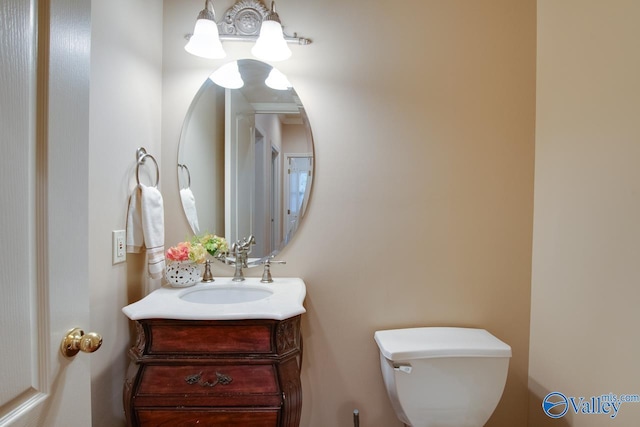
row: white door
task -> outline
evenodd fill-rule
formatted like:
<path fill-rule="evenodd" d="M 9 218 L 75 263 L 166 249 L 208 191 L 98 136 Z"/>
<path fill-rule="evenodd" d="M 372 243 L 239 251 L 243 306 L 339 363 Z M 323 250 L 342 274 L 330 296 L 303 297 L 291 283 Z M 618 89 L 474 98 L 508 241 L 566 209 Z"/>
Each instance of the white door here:
<path fill-rule="evenodd" d="M 253 220 L 253 214 L 255 207 L 255 152 L 254 147 L 255 111 L 246 100 L 240 91 L 226 89 L 225 121 L 227 125 L 225 129 L 225 179 L 225 236 L 231 244 L 240 239 L 248 237 L 254 233 Z"/>
<path fill-rule="evenodd" d="M 269 164 L 265 164 L 266 158 L 265 148 L 269 145 L 262 133 L 256 128 L 254 131 L 254 157 L 255 161 L 254 180 L 254 206 L 252 222 L 253 228 L 253 232 L 256 242 L 252 249 L 252 256 L 258 258 L 268 255 L 269 251 L 270 233 L 269 213 L 267 204 L 269 200 L 269 181 L 264 178 L 268 170 Z"/>
<path fill-rule="evenodd" d="M 286 219 L 285 240 L 288 241 L 297 228 L 300 218 L 303 214 L 311 182 L 312 156 L 287 155 L 287 161 L 288 165 L 286 187 L 285 191 L 286 203 Z"/>
<path fill-rule="evenodd" d="M 270 253 L 279 248 L 282 241 L 281 230 L 281 222 L 282 218 L 281 211 L 281 190 L 280 186 L 281 178 L 280 154 L 276 146 L 271 146 L 271 162 L 270 191 L 271 195 L 270 204 L 270 220 L 271 226 Z"/>
<path fill-rule="evenodd" d="M 90 2 L 67 0 L 1 0 L 0 5 L 0 138 L 2 155 L 0 159 L 0 287 L 2 294 L 0 304 L 0 426 L 86 427 L 91 425 L 89 354 L 82 354 L 69 359 L 62 356 L 60 349 L 61 340 L 68 330 L 75 327 L 89 328 L 88 297 L 88 123 L 90 20 Z"/>

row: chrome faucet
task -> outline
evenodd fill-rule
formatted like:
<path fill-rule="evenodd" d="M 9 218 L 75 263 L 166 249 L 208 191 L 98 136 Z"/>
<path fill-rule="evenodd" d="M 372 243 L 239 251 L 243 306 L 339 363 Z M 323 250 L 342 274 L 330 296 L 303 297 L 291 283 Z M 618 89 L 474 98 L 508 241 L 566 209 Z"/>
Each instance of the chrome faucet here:
<path fill-rule="evenodd" d="M 249 237 L 241 239 L 231 245 L 231 253 L 234 257 L 235 272 L 232 281 L 243 281 L 245 280 L 242 269 L 247 267 L 247 259 L 250 252 L 251 246 L 256 243 L 255 237 L 251 234 Z"/>

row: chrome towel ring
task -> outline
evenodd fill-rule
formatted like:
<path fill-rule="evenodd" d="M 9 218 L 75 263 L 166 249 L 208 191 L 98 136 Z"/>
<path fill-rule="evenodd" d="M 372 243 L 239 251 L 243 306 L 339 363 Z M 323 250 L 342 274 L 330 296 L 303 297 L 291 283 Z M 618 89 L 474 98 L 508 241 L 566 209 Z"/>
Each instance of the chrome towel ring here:
<path fill-rule="evenodd" d="M 153 156 L 147 153 L 144 147 L 140 147 L 136 152 L 137 165 L 136 168 L 136 180 L 138 185 L 140 185 L 140 181 L 139 174 L 140 166 L 145 164 L 146 159 L 149 158 L 152 160 L 155 165 L 156 171 L 156 175 L 155 184 L 152 185 L 157 188 L 159 181 L 159 167 L 157 162 Z"/>

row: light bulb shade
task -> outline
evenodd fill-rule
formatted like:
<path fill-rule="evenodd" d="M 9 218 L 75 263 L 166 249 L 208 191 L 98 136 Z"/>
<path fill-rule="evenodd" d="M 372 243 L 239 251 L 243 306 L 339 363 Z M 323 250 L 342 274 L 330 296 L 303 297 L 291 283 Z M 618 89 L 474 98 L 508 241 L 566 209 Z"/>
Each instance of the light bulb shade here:
<path fill-rule="evenodd" d="M 219 86 L 229 89 L 237 89 L 243 87 L 244 83 L 240 74 L 237 61 L 233 61 L 222 66 L 213 72 L 209 77 L 209 79 Z"/>
<path fill-rule="evenodd" d="M 277 90 L 287 90 L 293 87 L 285 75 L 280 71 L 274 68 L 270 72 L 266 80 L 265 79 L 265 84 L 272 89 Z"/>
<path fill-rule="evenodd" d="M 198 19 L 195 25 L 193 34 L 185 46 L 185 50 L 193 55 L 211 59 L 216 59 L 225 57 L 226 53 L 222 47 L 219 37 L 218 27 L 214 20 L 207 19 Z"/>
<path fill-rule="evenodd" d="M 284 38 L 281 24 L 274 20 L 265 20 L 262 23 L 259 37 L 251 51 L 253 55 L 260 59 L 271 61 L 281 61 L 289 58 L 292 54 Z"/>

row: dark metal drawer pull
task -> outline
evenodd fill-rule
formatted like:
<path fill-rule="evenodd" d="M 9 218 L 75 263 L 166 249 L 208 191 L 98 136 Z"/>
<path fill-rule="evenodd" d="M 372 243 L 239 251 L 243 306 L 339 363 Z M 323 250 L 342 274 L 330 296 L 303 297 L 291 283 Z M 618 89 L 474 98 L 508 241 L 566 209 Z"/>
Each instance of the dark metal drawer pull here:
<path fill-rule="evenodd" d="M 226 385 L 230 384 L 234 380 L 230 376 L 216 372 L 216 378 L 214 382 L 204 381 L 202 379 L 202 371 L 197 374 L 189 375 L 185 377 L 185 381 L 189 384 L 193 385 L 193 384 L 202 386 L 203 387 L 214 387 L 219 384 Z"/>

